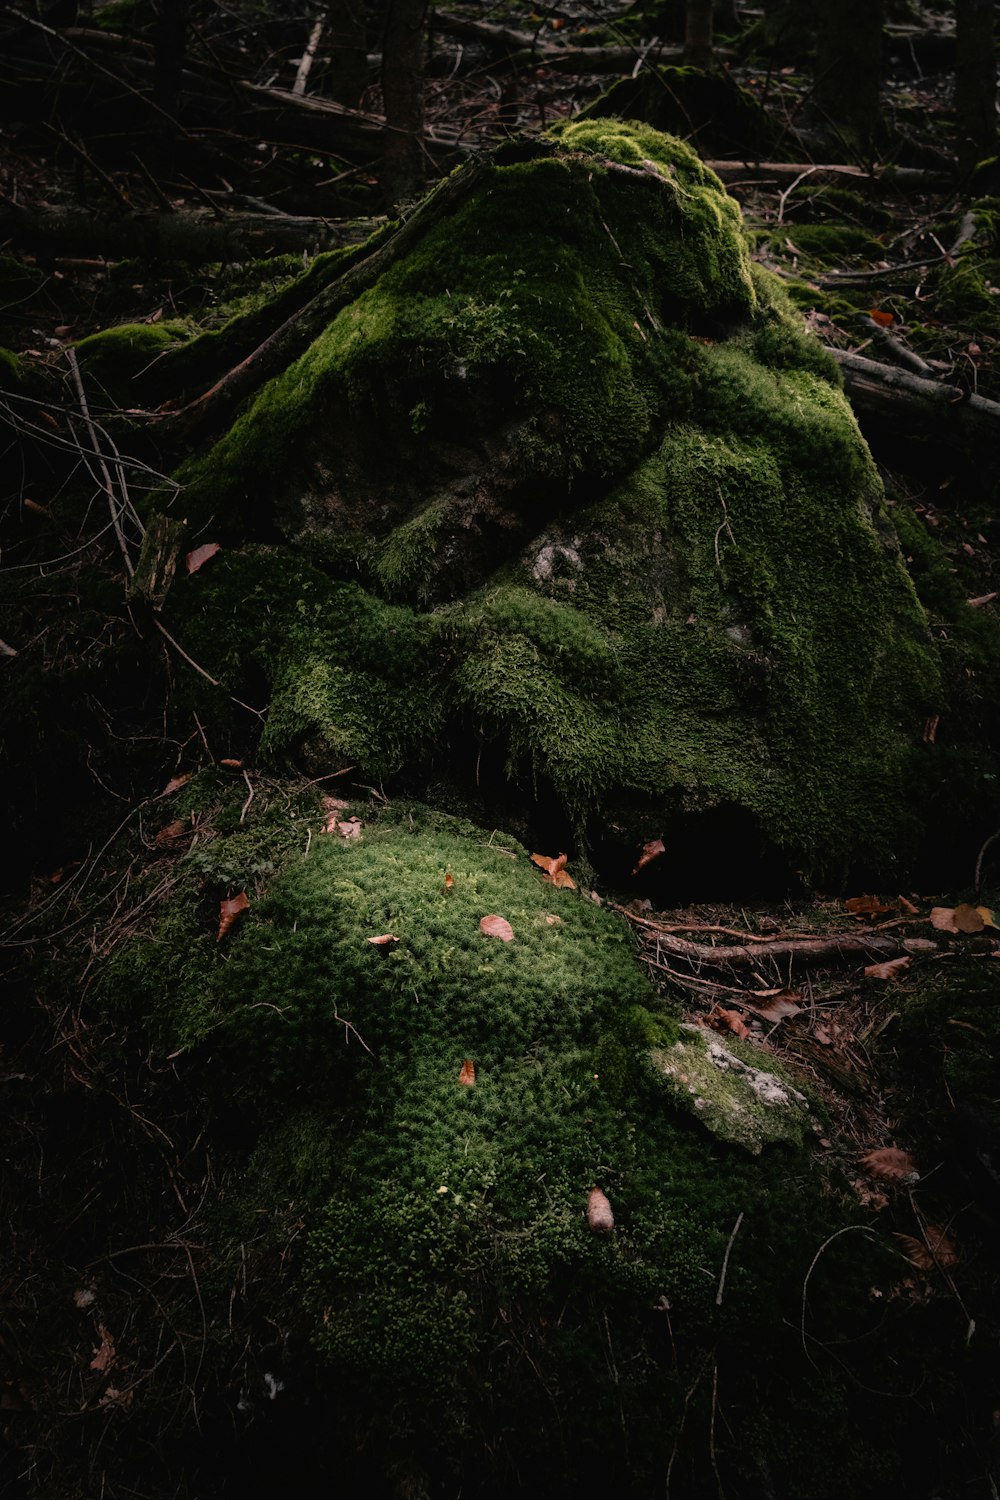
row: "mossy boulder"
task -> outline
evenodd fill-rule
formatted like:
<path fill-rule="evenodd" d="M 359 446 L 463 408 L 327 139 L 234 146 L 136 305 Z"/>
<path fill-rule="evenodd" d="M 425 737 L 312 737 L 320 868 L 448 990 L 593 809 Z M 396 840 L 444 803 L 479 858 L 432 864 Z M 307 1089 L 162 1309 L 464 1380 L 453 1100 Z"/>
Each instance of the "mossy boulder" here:
<path fill-rule="evenodd" d="M 790 1496 L 837 1496 L 847 1471 L 857 1495 L 883 1495 L 901 1481 L 912 1425 L 907 1402 L 876 1403 L 817 1348 L 812 1362 L 802 1357 L 803 1280 L 810 1275 L 809 1329 L 863 1338 L 866 1378 L 905 1356 L 870 1301 L 870 1286 L 894 1274 L 891 1254 L 857 1236 L 827 1238 L 852 1223 L 850 1208 L 801 1146 L 802 1097 L 759 1057 L 716 1073 L 713 1109 L 733 1119 L 746 1103 L 739 1080 L 727 1102 L 725 1078 L 769 1077 L 797 1118 L 795 1129 L 757 1132 L 754 1154 L 707 1126 L 695 1100 L 666 1086 L 660 1060 L 694 1050 L 637 965 L 625 925 L 579 892 L 552 887 L 517 841 L 410 805 L 374 810 L 331 803 L 318 817 L 313 793 L 272 782 L 265 807 L 239 822 L 242 794 L 217 771 L 198 777 L 163 817 L 186 812 L 202 835 L 174 870 L 170 900 L 145 932 L 120 942 L 91 985 L 91 1013 L 109 1037 L 128 1035 L 160 1075 L 176 1071 L 187 1094 L 210 1102 L 198 1136 L 229 1170 L 206 1190 L 198 1228 L 204 1379 L 224 1392 L 217 1422 L 253 1423 L 248 1441 L 287 1454 L 284 1412 L 324 1411 L 294 1443 L 319 1472 L 335 1453 L 347 1493 L 393 1494 L 403 1472 L 430 1489 L 567 1494 L 597 1474 L 627 1495 L 646 1495 L 672 1463 L 693 1495 L 712 1478 L 703 1432 L 714 1398 L 697 1373 L 713 1358 L 727 1393 L 727 1434 L 716 1458 L 736 1494 L 757 1494 L 764 1474 Z M 220 940 L 218 899 L 245 883 L 251 905 Z M 616 1222 L 609 1234 L 588 1225 L 588 1197 L 595 1186 L 607 1193 Z M 768 1429 L 761 1429 L 759 1392 L 781 1390 Z M 491 915 L 510 922 L 509 941 L 481 927 Z M 820 1455 L 837 1451 L 836 1474 Z"/>
<path fill-rule="evenodd" d="M 466 196 L 338 315 L 294 364 L 270 382 L 214 448 L 185 465 L 173 512 L 227 545 L 226 559 L 176 590 L 169 606 L 197 658 L 236 691 L 263 665 L 273 704 L 263 747 L 277 765 L 304 754 L 317 771 L 352 764 L 371 777 L 404 772 L 412 789 L 426 788 L 445 745 L 451 781 L 471 784 L 484 757 L 523 792 L 557 804 L 580 836 L 648 839 L 690 814 L 730 809 L 797 867 L 828 874 L 858 861 L 886 869 L 908 854 L 918 823 L 906 781 L 939 692 L 937 654 L 883 510 L 880 483 L 826 353 L 804 331 L 774 282 L 752 267 L 736 204 L 686 146 L 645 126 L 595 119 L 561 127 L 549 141 L 508 145 L 470 172 Z"/>

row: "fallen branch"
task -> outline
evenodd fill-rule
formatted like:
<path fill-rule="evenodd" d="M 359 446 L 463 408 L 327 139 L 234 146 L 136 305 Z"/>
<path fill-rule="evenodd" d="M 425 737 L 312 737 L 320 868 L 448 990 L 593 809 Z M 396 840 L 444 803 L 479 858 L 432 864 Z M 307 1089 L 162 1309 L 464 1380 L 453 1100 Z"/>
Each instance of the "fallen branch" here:
<path fill-rule="evenodd" d="M 825 937 L 764 939 L 729 945 L 708 945 L 679 938 L 657 927 L 654 935 L 644 940 L 663 952 L 695 965 L 719 968 L 768 960 L 813 963 L 854 958 L 883 959 L 939 951 L 938 944 L 930 939 L 857 933 L 835 934 Z M 652 925 L 621 908 L 616 907 L 629 921 L 641 926 Z"/>
<path fill-rule="evenodd" d="M 1000 404 L 956 386 L 926 379 L 899 368 L 879 363 L 850 352 L 831 347 L 830 351 L 843 373 L 846 393 L 856 407 L 900 425 L 907 431 L 927 432 L 927 426 L 950 429 L 955 437 L 964 440 L 975 439 L 995 443 L 1000 435 Z"/>
<path fill-rule="evenodd" d="M 871 171 L 854 165 L 768 162 L 749 163 L 726 160 L 709 160 L 704 163 L 725 183 L 774 181 L 792 183 L 805 176 L 819 180 L 830 177 L 835 181 L 846 177 L 866 184 L 898 188 L 902 190 L 923 191 L 948 188 L 954 185 L 953 177 L 948 172 L 890 166 L 880 166 Z"/>

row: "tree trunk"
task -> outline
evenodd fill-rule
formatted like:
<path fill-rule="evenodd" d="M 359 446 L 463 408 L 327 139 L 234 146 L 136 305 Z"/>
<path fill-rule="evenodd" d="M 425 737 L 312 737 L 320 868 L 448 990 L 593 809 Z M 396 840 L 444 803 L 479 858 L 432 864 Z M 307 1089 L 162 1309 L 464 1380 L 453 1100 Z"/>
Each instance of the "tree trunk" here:
<path fill-rule="evenodd" d="M 996 97 L 997 93 L 993 0 L 956 0 L 956 107 L 959 165 L 963 173 L 971 172 L 978 162 L 997 153 Z"/>
<path fill-rule="evenodd" d="M 383 152 L 383 189 L 388 203 L 394 206 L 419 192 L 425 177 L 423 83 L 426 42 L 426 0 L 391 0 L 385 20 L 383 48 L 382 82 L 386 125 Z"/>
<path fill-rule="evenodd" d="M 824 0 L 819 8 L 816 43 L 815 100 L 830 124 L 846 143 L 866 158 L 870 156 L 881 127 L 879 100 L 884 0 Z"/>
<path fill-rule="evenodd" d="M 326 91 L 335 101 L 353 108 L 358 108 L 368 84 L 367 41 L 363 0 L 330 0 L 327 6 L 324 47 L 330 48 L 330 62 L 325 77 Z"/>
<path fill-rule="evenodd" d="M 687 0 L 686 15 L 684 60 L 688 66 L 704 69 L 711 67 L 713 58 L 713 7 L 712 0 Z"/>

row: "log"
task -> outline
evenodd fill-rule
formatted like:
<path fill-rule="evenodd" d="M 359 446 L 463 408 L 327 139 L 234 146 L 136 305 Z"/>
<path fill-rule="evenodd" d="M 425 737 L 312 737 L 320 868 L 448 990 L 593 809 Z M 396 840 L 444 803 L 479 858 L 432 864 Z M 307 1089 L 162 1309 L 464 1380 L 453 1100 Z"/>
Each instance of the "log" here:
<path fill-rule="evenodd" d="M 239 213 L 214 216 L 207 212 L 138 212 L 119 214 L 71 208 L 25 208 L 0 200 L 0 239 L 51 255 L 91 255 L 114 259 L 140 257 L 158 261 L 171 260 L 193 263 L 246 261 L 283 253 L 326 250 L 364 242 L 383 221 L 367 219 L 329 221 L 311 217 Z"/>
<path fill-rule="evenodd" d="M 995 444 L 1000 436 L 1000 404 L 954 385 L 926 379 L 900 368 L 879 363 L 850 352 L 832 348 L 830 352 L 843 372 L 846 393 L 854 406 L 910 432 L 947 434 L 959 441 Z"/>

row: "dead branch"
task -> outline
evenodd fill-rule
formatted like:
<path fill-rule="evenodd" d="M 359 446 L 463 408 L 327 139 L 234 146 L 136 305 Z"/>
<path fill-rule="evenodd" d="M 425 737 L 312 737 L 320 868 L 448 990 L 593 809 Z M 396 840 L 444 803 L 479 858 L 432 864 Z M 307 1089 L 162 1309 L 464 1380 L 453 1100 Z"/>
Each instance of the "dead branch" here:
<path fill-rule="evenodd" d="M 748 182 L 763 183 L 771 181 L 777 183 L 792 182 L 801 177 L 808 176 L 817 180 L 850 178 L 860 182 L 908 191 L 931 191 L 953 186 L 953 177 L 945 172 L 916 168 L 906 168 L 889 165 L 877 167 L 872 171 L 854 165 L 768 162 L 749 163 L 726 160 L 709 160 L 704 163 L 726 183 Z"/>
<path fill-rule="evenodd" d="M 205 212 L 136 212 L 109 214 L 70 208 L 24 208 L 0 199 L 0 238 L 23 247 L 59 254 L 78 254 L 81 250 L 112 259 L 129 258 L 182 261 L 193 264 L 220 261 L 245 261 L 282 253 L 325 250 L 363 242 L 382 221 L 366 219 L 329 221 L 315 218 L 240 213 L 218 217 Z"/>
<path fill-rule="evenodd" d="M 995 443 L 1000 433 L 1000 404 L 954 385 L 928 380 L 904 370 L 876 362 L 850 352 L 831 347 L 830 351 L 843 373 L 846 393 L 855 406 L 872 415 L 885 418 L 907 432 L 935 430 L 953 435 L 957 440 Z"/>

